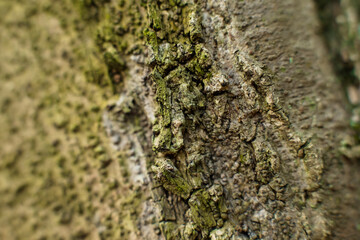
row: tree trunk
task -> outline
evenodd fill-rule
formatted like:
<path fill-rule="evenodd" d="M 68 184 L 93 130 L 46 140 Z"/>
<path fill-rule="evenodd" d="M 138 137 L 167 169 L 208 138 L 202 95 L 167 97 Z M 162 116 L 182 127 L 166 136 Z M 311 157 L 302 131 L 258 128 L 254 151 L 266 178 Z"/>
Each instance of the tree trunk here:
<path fill-rule="evenodd" d="M 0 128 L 0 212 L 0 239 L 273 239 L 360 239 L 359 147 L 356 129 L 360 125 L 358 82 L 359 76 L 359 33 L 357 27 L 360 8 L 356 2 L 276 0 L 261 1 L 215 0 L 142 0 L 12 1 L 0 0 L 1 51 Z M 332 25 L 325 21 L 336 17 L 343 20 Z M 347 62 L 354 72 L 349 83 Z M 341 89 L 346 89 L 350 104 Z M 345 31 L 351 32 L 348 36 L 340 34 Z M 350 117 L 355 129 L 350 127 Z M 329 12 L 325 9 L 341 10 Z"/>

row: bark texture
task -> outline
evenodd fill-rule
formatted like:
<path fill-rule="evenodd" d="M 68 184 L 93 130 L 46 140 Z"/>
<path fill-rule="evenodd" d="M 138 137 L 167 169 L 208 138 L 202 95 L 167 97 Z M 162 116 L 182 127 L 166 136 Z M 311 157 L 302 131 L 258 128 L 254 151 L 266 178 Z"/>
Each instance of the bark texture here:
<path fill-rule="evenodd" d="M 0 155 L 0 211 L 0 239 L 67 239 L 359 239 L 359 164 L 356 159 L 359 155 L 357 140 L 349 123 L 350 114 L 345 111 L 346 102 L 338 76 L 342 76 L 330 58 L 340 51 L 320 38 L 322 24 L 318 19 L 319 12 L 330 18 L 321 8 L 323 2 L 286 0 L 220 1 L 141 0 L 127 1 L 86 0 L 53 2 L 49 0 L 0 2 L 2 30 L 0 74 L 1 78 Z M 344 1 L 343 12 L 358 8 L 355 3 Z M 352 17 L 348 29 L 354 31 L 357 18 Z M 359 60 L 353 54 L 351 60 L 357 70 Z M 358 47 L 356 38 L 351 46 Z"/>

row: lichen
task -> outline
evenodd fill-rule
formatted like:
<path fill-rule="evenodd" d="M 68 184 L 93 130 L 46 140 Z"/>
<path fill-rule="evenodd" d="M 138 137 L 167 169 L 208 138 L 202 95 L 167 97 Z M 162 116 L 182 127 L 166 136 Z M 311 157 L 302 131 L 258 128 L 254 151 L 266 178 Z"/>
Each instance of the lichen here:
<path fill-rule="evenodd" d="M 154 170 L 156 180 L 161 183 L 164 188 L 169 191 L 175 194 L 180 196 L 185 199 L 188 199 L 192 190 L 192 188 L 190 184 L 182 177 L 180 172 L 169 159 L 166 159 L 160 158 L 158 159 L 157 159 L 155 164 L 157 164 L 152 167 L 153 172 Z"/>
<path fill-rule="evenodd" d="M 184 30 L 184 34 L 189 35 L 191 42 L 197 43 L 202 37 L 201 17 L 197 8 L 197 5 L 193 5 L 186 8 L 185 8 L 183 12 L 184 16 L 184 24 L 185 28 Z"/>
<path fill-rule="evenodd" d="M 227 218 L 227 208 L 223 200 L 223 188 L 219 185 L 213 185 L 212 187 L 206 190 L 202 189 L 197 191 L 192 194 L 188 202 L 190 208 L 187 213 L 191 218 L 194 224 L 192 225 L 186 225 L 186 231 L 188 235 L 197 235 L 193 233 L 194 229 L 198 230 L 205 239 L 208 236 L 210 229 L 214 229 L 216 227 L 222 227 L 224 222 Z"/>
<path fill-rule="evenodd" d="M 163 233 L 166 240 L 175 240 L 180 239 L 180 234 L 177 227 L 176 223 L 172 222 L 162 222 L 161 224 L 160 222 L 160 227 Z"/>
<path fill-rule="evenodd" d="M 231 223 L 227 222 L 226 222 L 224 226 L 222 228 L 216 229 L 211 231 L 209 237 L 212 240 L 226 240 L 241 239 L 246 239 L 245 236 L 242 238 L 240 236 L 236 236 L 236 232 L 234 227 L 233 227 Z"/>
<path fill-rule="evenodd" d="M 183 135 L 181 126 L 186 122 L 181 111 L 193 111 L 204 106 L 204 99 L 197 85 L 193 83 L 193 78 L 202 78 L 211 65 L 211 61 L 209 55 L 203 45 L 199 44 L 195 44 L 198 40 L 196 36 L 200 33 L 198 25 L 199 21 L 194 14 L 195 10 L 183 9 L 183 13 L 191 15 L 185 22 L 189 29 L 184 31 L 184 35 L 180 37 L 181 40 L 177 43 L 172 43 L 172 36 L 167 36 L 168 42 L 159 36 L 166 36 L 166 34 L 160 34 L 163 30 L 158 23 L 162 17 L 159 8 L 155 2 L 151 2 L 147 4 L 148 16 L 150 20 L 149 27 L 145 29 L 144 35 L 150 48 L 149 66 L 154 66 L 150 79 L 156 84 L 156 99 L 159 105 L 158 118 L 157 122 L 154 126 L 153 150 L 156 152 L 164 152 L 173 153 L 179 151 L 183 145 Z M 181 101 L 178 106 L 170 99 L 180 99 Z M 181 22 L 181 18 L 177 21 Z"/>
<path fill-rule="evenodd" d="M 210 195 L 207 191 L 203 190 L 198 190 L 197 192 L 193 193 L 189 201 L 191 216 L 194 222 L 201 230 L 203 232 L 207 235 L 208 231 L 212 228 L 216 226 L 216 220 L 214 216 L 212 211 L 208 210 L 211 209 L 210 200 L 211 200 Z"/>
<path fill-rule="evenodd" d="M 202 148 L 194 148 L 194 153 L 187 156 L 181 154 L 184 147 L 184 137 L 188 128 L 194 125 L 197 113 L 205 107 L 206 97 L 203 93 L 203 83 L 212 76 L 212 69 L 213 62 L 210 54 L 204 44 L 200 43 L 202 36 L 201 18 L 196 4 L 180 4 L 180 2 L 170 2 L 170 8 L 165 5 L 160 5 L 155 1 L 151 1 L 147 4 L 149 24 L 144 33 L 149 49 L 148 65 L 153 69 L 150 78 L 155 85 L 155 99 L 158 106 L 156 114 L 156 119 L 153 124 L 153 151 L 159 155 L 152 168 L 156 180 L 168 192 L 182 197 L 184 202 L 190 208 L 187 214 L 189 221 L 185 226 L 176 219 L 175 222 L 164 222 L 161 229 L 167 239 L 181 239 L 176 237 L 180 231 L 182 239 L 196 239 L 200 234 L 204 239 L 208 236 L 210 229 L 223 224 L 222 217 L 226 216 L 227 209 L 221 196 L 215 191 L 216 187 L 210 189 L 211 194 L 206 190 L 201 189 L 204 183 L 208 183 L 209 171 L 206 165 L 206 158 L 201 154 Z M 163 214 L 168 212 L 165 208 L 170 207 L 160 201 Z M 187 167 L 184 161 L 179 163 L 175 160 L 177 156 L 190 163 Z M 163 15 L 162 8 L 173 13 L 172 17 L 168 15 Z"/>

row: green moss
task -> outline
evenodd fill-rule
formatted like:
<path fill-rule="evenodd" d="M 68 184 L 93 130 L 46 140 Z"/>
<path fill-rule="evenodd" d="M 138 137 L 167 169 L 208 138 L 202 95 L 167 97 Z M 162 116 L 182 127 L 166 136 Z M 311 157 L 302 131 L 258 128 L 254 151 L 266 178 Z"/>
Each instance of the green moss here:
<path fill-rule="evenodd" d="M 170 151 L 171 147 L 172 138 L 171 129 L 169 128 L 163 127 L 161 128 L 160 129 L 160 133 L 156 136 L 154 136 L 153 141 L 153 148 L 152 148 L 154 152 L 166 152 Z"/>
<path fill-rule="evenodd" d="M 185 225 L 184 234 L 183 232 L 184 238 L 182 239 L 193 240 L 198 239 L 199 233 L 196 228 L 196 226 L 193 222 L 189 222 Z"/>
<path fill-rule="evenodd" d="M 203 79 L 208 78 L 211 76 L 211 72 L 209 70 L 212 64 L 212 60 L 208 51 L 204 46 L 203 44 L 197 44 L 195 47 L 195 52 L 196 56 L 186 65 L 189 70 L 194 73 L 199 77 Z"/>
<path fill-rule="evenodd" d="M 206 190 L 199 190 L 194 193 L 194 189 L 201 189 L 204 179 L 208 177 L 208 171 L 204 162 L 204 157 L 196 152 L 187 159 L 191 166 L 183 167 L 184 163 L 176 164 L 170 159 L 174 159 L 176 155 L 180 153 L 184 145 L 184 139 L 185 129 L 192 125 L 193 115 L 198 113 L 201 109 L 205 107 L 206 99 L 202 92 L 203 88 L 202 83 L 212 76 L 212 58 L 205 45 L 201 43 L 202 37 L 201 17 L 198 12 L 196 4 L 183 4 L 179 1 L 171 1 L 167 3 L 161 3 L 157 1 L 152 1 L 147 5 L 149 21 L 148 27 L 143 32 L 150 52 L 148 62 L 153 69 L 150 78 L 155 86 L 156 99 L 157 104 L 156 119 L 153 124 L 153 151 L 160 156 L 152 167 L 156 180 L 167 191 L 183 198 L 190 207 L 188 215 L 191 222 L 182 227 L 180 222 L 164 222 L 161 228 L 166 239 L 198 239 L 200 233 L 203 238 L 207 238 L 210 230 L 217 226 L 222 226 L 227 216 L 227 209 L 221 195 L 217 192 L 218 187 L 211 188 L 211 193 Z M 163 14 L 162 9 L 166 9 L 167 14 Z M 179 229 L 183 230 L 180 238 Z M 168 215 L 165 210 L 162 216 Z M 160 203 L 166 207 L 166 203 Z"/>
<path fill-rule="evenodd" d="M 172 222 L 161 222 L 160 224 L 160 228 L 162 231 L 166 240 L 176 240 L 181 239 L 180 233 L 177 227 L 178 227 L 176 223 Z"/>
<path fill-rule="evenodd" d="M 158 158 L 155 163 L 156 165 L 152 167 L 152 169 L 158 182 L 160 182 L 165 189 L 175 194 L 180 196 L 185 199 L 189 198 L 190 194 L 192 190 L 192 186 L 184 179 L 180 172 L 169 159 L 159 158 Z"/>
<path fill-rule="evenodd" d="M 198 61 L 199 65 L 204 69 L 208 69 L 211 65 L 212 63 L 209 52 L 208 51 L 204 46 L 203 44 L 197 44 L 195 47 L 195 51 Z"/>
<path fill-rule="evenodd" d="M 171 122 L 171 115 L 170 111 L 171 109 L 170 97 L 171 91 L 167 86 L 166 80 L 162 77 L 158 69 L 159 68 L 155 68 L 151 75 L 151 79 L 155 82 L 157 87 L 156 94 L 156 99 L 160 104 L 162 120 L 161 124 L 163 125 L 161 126 L 169 126 Z"/>
<path fill-rule="evenodd" d="M 161 71 L 163 74 L 164 75 L 168 73 L 171 70 L 178 66 L 179 64 L 176 60 L 176 50 L 175 46 L 168 43 L 164 44 L 161 44 L 159 48 L 159 57 L 160 59 L 159 66 L 161 66 Z"/>
<path fill-rule="evenodd" d="M 156 60 L 158 60 L 158 39 L 156 33 L 153 29 L 149 28 L 145 28 L 143 33 L 145 37 L 147 43 L 151 48 L 153 52 L 156 57 Z"/>
<path fill-rule="evenodd" d="M 172 115 L 172 124 L 171 128 L 172 132 L 171 146 L 171 150 L 172 152 L 176 152 L 180 150 L 183 146 L 184 145 L 183 132 L 183 126 L 185 122 L 185 117 L 182 111 L 178 109 L 177 110 L 173 110 Z"/>
<path fill-rule="evenodd" d="M 184 38 L 183 37 L 176 45 L 176 50 L 177 48 L 176 57 L 177 61 L 179 61 L 179 63 L 183 63 L 189 60 L 193 57 L 194 53 L 194 47 L 190 42 L 190 41 Z"/>
<path fill-rule="evenodd" d="M 189 200 L 190 209 L 191 213 L 191 216 L 194 222 L 195 223 L 201 228 L 203 232 L 207 232 L 210 229 L 216 226 L 216 221 L 212 211 L 210 210 L 211 208 L 210 204 L 211 200 L 210 195 L 207 191 L 203 190 L 198 190 L 198 191 L 192 194 L 190 199 Z"/>
<path fill-rule="evenodd" d="M 179 87 L 179 91 L 181 96 L 180 100 L 183 108 L 184 109 L 188 111 L 193 111 L 199 108 L 201 108 L 205 106 L 205 101 L 204 97 L 197 87 L 192 83 L 182 83 Z"/>
<path fill-rule="evenodd" d="M 150 22 L 150 28 L 155 29 L 153 30 L 157 31 L 162 29 L 162 19 L 161 14 L 160 14 L 156 4 L 148 4 L 148 11 Z"/>
<path fill-rule="evenodd" d="M 184 33 L 189 35 L 191 41 L 194 42 L 201 40 L 202 36 L 202 30 L 200 14 L 199 13 L 196 4 L 185 9 L 184 14 L 184 24 L 185 28 Z"/>

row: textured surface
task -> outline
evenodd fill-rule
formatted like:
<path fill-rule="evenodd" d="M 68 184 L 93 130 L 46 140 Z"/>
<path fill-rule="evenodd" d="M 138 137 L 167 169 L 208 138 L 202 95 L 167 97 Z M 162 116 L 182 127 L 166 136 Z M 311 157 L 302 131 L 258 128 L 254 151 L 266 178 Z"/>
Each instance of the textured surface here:
<path fill-rule="evenodd" d="M 137 230 L 130 219 L 137 211 L 136 207 L 141 200 L 141 195 L 129 187 L 123 158 L 111 150 L 108 139 L 102 126 L 102 113 L 107 101 L 114 94 L 104 77 L 106 67 L 101 58 L 95 54 L 94 35 L 91 30 L 92 24 L 81 19 L 76 8 L 71 1 L 38 1 L 0 1 L 1 16 L 0 63 L 1 92 L 0 137 L 1 142 L 0 151 L 0 225 L 0 239 L 91 239 L 108 238 L 112 236 L 136 235 Z M 87 79 L 91 81 L 98 81 L 99 87 L 88 82 L 84 75 L 90 69 L 95 77 Z"/>
<path fill-rule="evenodd" d="M 359 221 L 358 165 L 350 158 L 345 159 L 338 150 L 341 142 L 346 144 L 350 134 L 343 98 L 323 44 L 318 34 L 320 28 L 315 7 L 311 0 L 195 1 L 116 1 L 88 0 L 52 2 L 48 0 L 35 1 L 1 1 L 1 27 L 0 98 L 0 159 L 0 239 L 56 239 L 358 239 L 360 233 L 355 229 Z"/>

